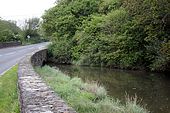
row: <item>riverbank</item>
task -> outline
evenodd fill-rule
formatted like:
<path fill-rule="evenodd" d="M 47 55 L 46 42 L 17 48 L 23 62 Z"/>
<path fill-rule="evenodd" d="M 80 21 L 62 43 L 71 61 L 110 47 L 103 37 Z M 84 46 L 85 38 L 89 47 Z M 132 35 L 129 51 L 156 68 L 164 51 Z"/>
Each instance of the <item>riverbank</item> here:
<path fill-rule="evenodd" d="M 65 101 L 79 113 L 149 113 L 143 106 L 139 105 L 138 100 L 137 102 L 137 97 L 133 98 L 131 98 L 127 97 L 126 100 L 125 104 L 123 104 L 117 99 L 112 98 L 108 96 L 107 92 L 104 87 L 100 86 L 98 83 L 94 82 L 86 83 L 81 80 L 81 79 L 76 77 L 72 78 L 64 74 L 60 71 L 55 69 L 48 66 L 45 66 L 41 68 L 36 68 L 36 70 L 42 77 L 52 89 L 56 91 Z"/>
<path fill-rule="evenodd" d="M 0 113 L 20 113 L 19 106 L 18 96 L 17 89 L 17 74 L 18 66 L 15 66 L 12 68 L 3 75 L 0 78 Z"/>

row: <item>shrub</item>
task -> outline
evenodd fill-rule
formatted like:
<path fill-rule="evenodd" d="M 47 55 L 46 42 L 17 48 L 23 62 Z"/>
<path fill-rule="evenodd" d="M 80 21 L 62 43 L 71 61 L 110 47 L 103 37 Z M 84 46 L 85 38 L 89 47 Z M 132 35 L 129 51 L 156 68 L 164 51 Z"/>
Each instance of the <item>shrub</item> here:
<path fill-rule="evenodd" d="M 165 54 L 161 53 L 162 44 L 169 42 L 170 36 L 170 18 L 169 14 L 170 10 L 170 3 L 166 0 L 159 0 L 155 1 L 151 0 L 89 0 L 75 0 L 71 1 L 67 0 L 63 0 L 57 2 L 56 6 L 48 10 L 43 17 L 43 22 L 42 26 L 45 32 L 46 36 L 49 36 L 53 44 L 50 49 L 53 56 L 54 60 L 59 63 L 72 63 L 81 65 L 98 66 L 109 66 L 113 67 L 133 69 L 140 68 L 144 68 L 152 70 L 159 70 L 159 67 L 163 66 L 165 68 L 161 71 L 168 70 L 169 60 Z"/>

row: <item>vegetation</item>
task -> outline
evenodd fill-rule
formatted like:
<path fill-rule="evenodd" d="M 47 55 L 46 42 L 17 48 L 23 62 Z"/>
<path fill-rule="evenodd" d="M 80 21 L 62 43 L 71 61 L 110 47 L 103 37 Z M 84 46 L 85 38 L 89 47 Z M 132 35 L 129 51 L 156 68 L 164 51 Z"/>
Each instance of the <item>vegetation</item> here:
<path fill-rule="evenodd" d="M 42 26 L 45 36 L 54 43 L 49 47 L 51 57 L 55 62 L 60 63 L 72 63 L 81 65 L 104 66 L 120 68 L 132 69 L 136 69 L 143 68 L 155 71 L 167 71 L 170 67 L 170 55 L 169 51 L 170 47 L 170 31 L 170 2 L 167 0 L 101 0 L 59 0 L 56 5 L 56 6 L 46 11 L 45 15 L 43 17 L 43 22 Z"/>
<path fill-rule="evenodd" d="M 16 41 L 20 41 L 21 39 L 21 29 L 20 28 L 16 26 L 15 22 L 2 20 L 0 18 L 0 42 L 5 42 Z"/>
<path fill-rule="evenodd" d="M 49 85 L 52 88 L 71 106 L 79 113 L 149 113 L 147 110 L 138 104 L 137 97 L 133 98 L 131 98 L 127 97 L 125 104 L 122 104 L 119 100 L 115 99 L 112 98 L 107 95 L 107 90 L 106 92 L 105 88 L 94 82 L 95 83 L 85 83 L 79 78 L 71 78 L 58 70 L 55 69 L 48 66 L 45 66 L 41 68 L 37 66 L 36 70 Z"/>
<path fill-rule="evenodd" d="M 17 90 L 17 72 L 18 66 L 14 66 L 14 67 L 4 74 L 5 75 L 0 76 L 0 113 L 18 113 L 20 112 L 19 107 L 18 95 Z"/>
<path fill-rule="evenodd" d="M 39 43 L 43 41 L 43 38 L 42 40 L 41 35 L 39 31 L 40 22 L 40 18 L 31 18 L 27 20 L 25 20 L 25 24 L 23 28 L 23 43 L 29 43 L 27 44 L 31 43 L 31 44 L 35 43 Z"/>
<path fill-rule="evenodd" d="M 17 26 L 15 21 L 8 21 L 0 19 L 0 43 L 5 42 L 13 42 L 18 41 L 23 43 L 24 44 L 28 44 L 39 43 L 45 41 L 42 37 L 41 34 L 43 32 L 40 32 L 40 27 L 39 27 L 41 23 L 40 24 L 40 19 L 38 18 L 31 18 L 27 20 L 25 20 L 25 24 L 24 24 L 22 29 Z"/>

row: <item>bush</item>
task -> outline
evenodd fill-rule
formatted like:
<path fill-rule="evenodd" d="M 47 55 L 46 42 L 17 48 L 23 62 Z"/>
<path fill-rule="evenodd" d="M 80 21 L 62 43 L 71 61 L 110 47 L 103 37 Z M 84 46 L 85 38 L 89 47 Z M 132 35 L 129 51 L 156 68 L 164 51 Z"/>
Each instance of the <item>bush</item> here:
<path fill-rule="evenodd" d="M 53 43 L 50 49 L 53 56 L 53 59 L 60 63 L 72 63 L 81 65 L 104 66 L 109 66 L 113 67 L 133 69 L 144 68 L 152 70 L 159 70 L 159 67 L 163 67 L 162 71 L 166 70 L 169 66 L 169 58 L 167 58 L 166 53 L 162 53 L 162 45 L 168 43 L 170 38 L 170 14 L 169 16 L 170 8 L 170 3 L 166 0 L 157 0 L 159 1 L 148 0 L 142 1 L 144 0 L 75 0 L 71 1 L 67 0 L 58 1 L 56 6 L 48 10 L 43 17 L 43 21 L 42 28 L 44 29 L 46 36 L 50 37 L 50 39 Z"/>
<path fill-rule="evenodd" d="M 21 34 L 22 32 L 20 28 L 16 26 L 16 24 L 14 22 L 2 20 L 0 18 L 0 42 L 4 42 L 17 41 L 21 41 L 22 40 L 21 37 L 22 39 Z"/>

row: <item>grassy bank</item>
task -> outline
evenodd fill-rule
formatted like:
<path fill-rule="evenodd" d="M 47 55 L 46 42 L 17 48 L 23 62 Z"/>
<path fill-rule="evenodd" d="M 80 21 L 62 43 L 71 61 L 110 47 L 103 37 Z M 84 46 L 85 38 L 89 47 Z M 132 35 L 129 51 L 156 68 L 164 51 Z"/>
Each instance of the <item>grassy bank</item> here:
<path fill-rule="evenodd" d="M 51 87 L 52 88 L 71 106 L 79 113 L 149 113 L 144 107 L 139 105 L 136 98 L 126 98 L 126 100 L 125 104 L 122 104 L 118 99 L 114 99 L 108 96 L 107 93 L 107 92 L 104 87 L 100 86 L 99 84 L 95 82 L 89 83 L 85 83 L 79 78 L 71 78 L 58 70 L 52 68 L 48 66 L 45 66 L 41 68 L 36 68 L 36 70 Z"/>
<path fill-rule="evenodd" d="M 0 113 L 19 113 L 19 104 L 17 90 L 17 72 L 18 66 L 15 66 L 7 72 L 2 76 L 0 78 Z"/>

